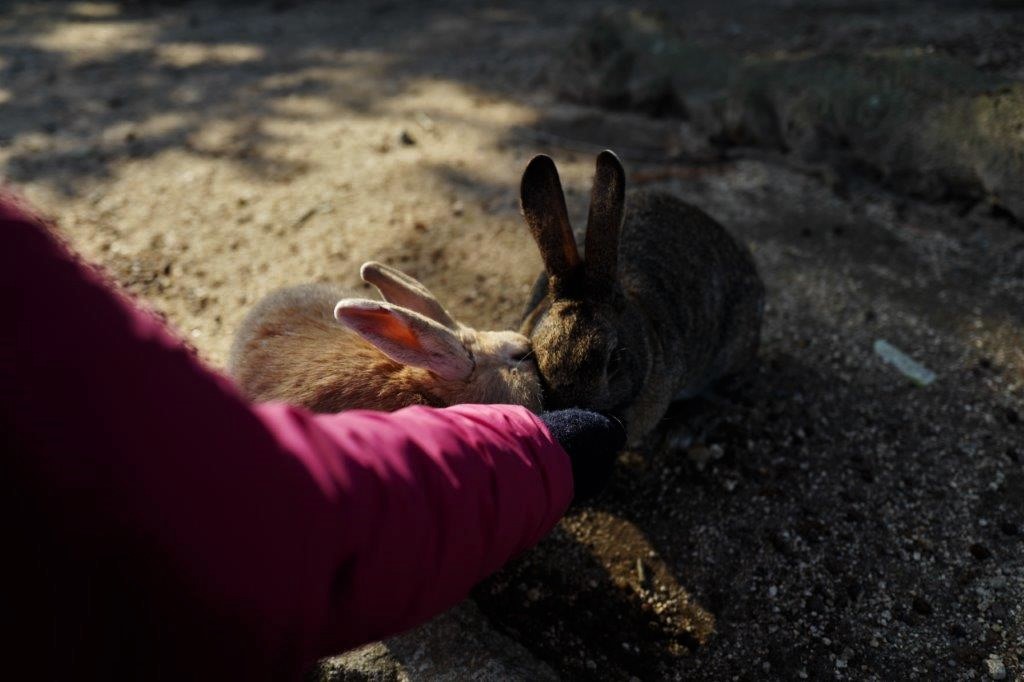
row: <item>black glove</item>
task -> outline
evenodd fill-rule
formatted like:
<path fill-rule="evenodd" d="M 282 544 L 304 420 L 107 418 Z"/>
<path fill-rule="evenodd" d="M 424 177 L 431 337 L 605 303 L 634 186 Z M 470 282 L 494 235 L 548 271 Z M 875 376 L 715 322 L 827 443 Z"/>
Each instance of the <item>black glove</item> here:
<path fill-rule="evenodd" d="M 544 412 L 538 416 L 547 426 L 552 436 L 568 454 L 570 458 L 574 482 L 574 492 L 573 505 L 599 494 L 610 478 L 617 453 L 624 447 L 626 440 L 625 428 L 617 418 L 577 408 Z"/>

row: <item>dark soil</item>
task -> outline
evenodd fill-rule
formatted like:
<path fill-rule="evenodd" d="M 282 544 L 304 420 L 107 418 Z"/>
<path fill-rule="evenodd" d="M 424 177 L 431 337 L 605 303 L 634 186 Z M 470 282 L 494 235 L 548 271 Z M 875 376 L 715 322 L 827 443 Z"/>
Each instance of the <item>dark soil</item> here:
<path fill-rule="evenodd" d="M 1022 613 L 1024 482 L 1021 382 L 1024 308 L 1018 307 L 1020 275 L 993 276 L 992 254 L 1019 249 L 1024 235 L 990 217 L 960 217 L 949 207 L 917 206 L 871 189 L 838 198 L 812 180 L 756 164 L 738 164 L 709 180 L 689 178 L 687 191 L 749 239 L 768 283 L 770 304 L 760 366 L 727 390 L 679 408 L 667 417 L 663 442 L 624 457 L 613 486 L 594 508 L 575 513 L 539 548 L 477 591 L 484 610 L 573 678 L 710 679 L 748 678 L 957 679 L 983 670 L 984 659 L 997 654 L 1013 672 L 1024 654 L 1024 617 Z M 873 355 L 872 342 L 882 337 L 911 352 L 940 375 L 933 385 L 917 388 Z M 957 266 L 929 251 L 956 248 Z M 693 445 L 678 448 L 680 430 L 692 433 Z M 986 343 L 982 329 L 1003 330 Z M 1005 240 L 995 246 L 980 234 Z"/>

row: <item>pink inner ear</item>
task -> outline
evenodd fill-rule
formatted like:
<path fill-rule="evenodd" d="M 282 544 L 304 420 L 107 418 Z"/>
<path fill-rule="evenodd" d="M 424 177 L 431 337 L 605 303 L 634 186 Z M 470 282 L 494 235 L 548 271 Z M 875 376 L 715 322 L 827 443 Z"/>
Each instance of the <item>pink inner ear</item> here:
<path fill-rule="evenodd" d="M 381 336 L 401 346 L 415 350 L 422 350 L 422 345 L 419 339 L 409 328 L 398 321 L 387 311 L 381 309 L 352 307 L 340 310 L 339 314 L 346 323 L 365 332 Z"/>
<path fill-rule="evenodd" d="M 461 342 L 451 331 L 413 311 L 403 310 L 390 304 L 363 300 L 342 300 L 335 306 L 335 316 L 337 320 L 357 333 L 365 340 L 396 362 L 429 370 L 448 380 L 462 380 L 471 373 L 473 364 Z"/>

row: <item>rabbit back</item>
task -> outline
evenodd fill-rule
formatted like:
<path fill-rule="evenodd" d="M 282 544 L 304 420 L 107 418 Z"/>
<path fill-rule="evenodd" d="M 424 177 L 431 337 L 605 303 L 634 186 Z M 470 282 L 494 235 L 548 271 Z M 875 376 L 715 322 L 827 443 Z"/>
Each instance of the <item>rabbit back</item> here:
<path fill-rule="evenodd" d="M 638 190 L 627 194 L 627 209 L 619 247 L 619 280 L 628 301 L 644 313 L 656 350 L 651 379 L 662 377 L 669 385 L 659 390 L 677 398 L 693 397 L 717 379 L 739 372 L 753 360 L 758 348 L 765 293 L 750 252 L 723 227 L 703 211 L 664 191 Z"/>
<path fill-rule="evenodd" d="M 429 403 L 418 387 L 395 379 L 403 374 L 401 365 L 388 358 L 334 318 L 334 307 L 338 300 L 353 296 L 353 292 L 340 286 L 325 284 L 306 284 L 275 291 L 260 301 L 248 314 L 237 332 L 230 354 L 229 371 L 244 395 L 255 402 L 277 401 L 304 406 L 316 412 L 333 412 L 354 408 L 393 410 L 410 405 Z"/>

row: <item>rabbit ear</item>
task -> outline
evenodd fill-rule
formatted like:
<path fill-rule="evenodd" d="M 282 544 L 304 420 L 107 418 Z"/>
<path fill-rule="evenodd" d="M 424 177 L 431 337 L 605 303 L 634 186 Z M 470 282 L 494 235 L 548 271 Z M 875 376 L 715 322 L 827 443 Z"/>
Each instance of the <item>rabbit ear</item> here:
<path fill-rule="evenodd" d="M 474 368 L 474 362 L 470 354 L 456 334 L 432 320 L 414 311 L 385 302 L 362 299 L 343 299 L 337 303 L 334 312 L 335 318 L 393 360 L 403 364 L 424 368 L 447 380 L 458 381 L 468 378 Z"/>
<path fill-rule="evenodd" d="M 360 272 L 361 279 L 377 288 L 386 301 L 412 310 L 435 321 L 453 331 L 459 326 L 436 298 L 425 286 L 412 277 L 398 270 L 374 261 L 363 263 Z"/>
<path fill-rule="evenodd" d="M 581 261 L 570 225 L 563 192 L 553 159 L 545 155 L 538 155 L 531 160 L 523 174 L 520 189 L 522 210 L 527 224 L 539 249 L 554 292 L 558 294 L 580 271 Z"/>
<path fill-rule="evenodd" d="M 585 271 L 589 288 L 602 289 L 613 284 L 617 278 L 617 267 L 619 236 L 624 214 L 625 173 L 620 161 L 612 151 L 605 150 L 597 157 L 596 168 L 590 203 L 585 241 Z"/>

